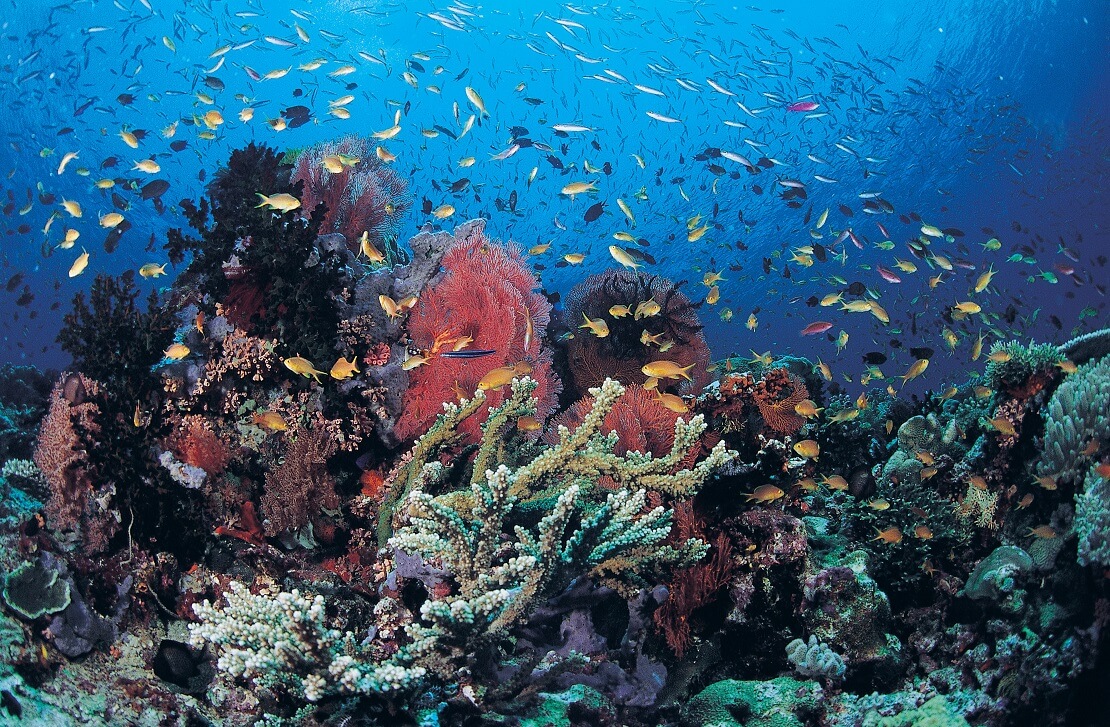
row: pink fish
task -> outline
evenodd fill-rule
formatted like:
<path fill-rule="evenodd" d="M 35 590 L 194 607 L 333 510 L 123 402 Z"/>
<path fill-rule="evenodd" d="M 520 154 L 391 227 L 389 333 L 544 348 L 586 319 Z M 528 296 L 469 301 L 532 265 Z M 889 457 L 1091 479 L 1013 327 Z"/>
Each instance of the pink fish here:
<path fill-rule="evenodd" d="M 881 277 L 886 281 L 892 283 L 900 283 L 902 282 L 901 278 L 892 271 L 880 265 L 879 264 L 876 268 Z"/>
<path fill-rule="evenodd" d="M 823 333 L 829 330 L 833 327 L 833 323 L 822 321 L 818 321 L 808 325 L 801 330 L 801 335 L 815 335 Z"/>
<path fill-rule="evenodd" d="M 864 246 L 857 236 L 854 233 L 850 228 L 848 232 L 849 237 L 857 248 L 863 250 Z"/>
<path fill-rule="evenodd" d="M 788 105 L 787 110 L 791 112 L 807 112 L 812 111 L 818 108 L 819 104 L 812 101 L 798 101 Z"/>
<path fill-rule="evenodd" d="M 876 222 L 878 227 L 883 236 L 887 239 L 891 239 L 891 236 L 885 227 L 882 223 Z"/>

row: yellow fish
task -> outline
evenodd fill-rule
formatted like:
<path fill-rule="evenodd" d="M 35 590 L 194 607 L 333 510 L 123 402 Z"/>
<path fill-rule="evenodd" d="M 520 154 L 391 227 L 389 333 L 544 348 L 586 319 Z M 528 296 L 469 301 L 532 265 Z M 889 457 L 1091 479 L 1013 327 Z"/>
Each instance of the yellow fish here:
<path fill-rule="evenodd" d="M 561 194 L 569 196 L 573 199 L 577 194 L 581 194 L 592 191 L 596 191 L 596 186 L 594 182 L 574 182 L 566 185 L 561 189 Z"/>
<path fill-rule="evenodd" d="M 962 313 L 970 315 L 981 312 L 981 306 L 971 300 L 967 302 L 958 302 L 952 307 L 956 310 Z"/>
<path fill-rule="evenodd" d="M 746 326 L 748 330 L 755 331 L 758 326 L 758 320 L 755 314 L 753 313 L 749 315 L 749 316 L 746 322 Z"/>
<path fill-rule="evenodd" d="M 495 390 L 500 388 L 510 383 L 514 378 L 531 373 L 532 367 L 524 361 L 515 365 L 493 369 L 484 376 L 478 383 L 477 388 L 482 391 Z"/>
<path fill-rule="evenodd" d="M 797 442 L 793 447 L 794 451 L 801 456 L 807 459 L 815 459 L 819 456 L 820 450 L 819 444 L 814 440 L 808 439 Z"/>
<path fill-rule="evenodd" d="M 919 359 L 912 364 L 907 371 L 907 373 L 901 377 L 904 386 L 907 381 L 918 377 L 923 374 L 928 367 L 929 363 L 929 359 Z"/>
<path fill-rule="evenodd" d="M 132 169 L 136 169 L 148 173 L 152 174 L 160 172 L 161 168 L 153 159 L 144 159 L 136 162 Z"/>
<path fill-rule="evenodd" d="M 610 245 L 608 249 L 612 257 L 623 266 L 633 269 L 640 267 L 641 265 L 634 260 L 629 254 L 628 252 L 616 245 Z"/>
<path fill-rule="evenodd" d="M 579 264 L 583 262 L 585 258 L 585 255 L 581 253 L 571 253 L 564 255 L 564 259 L 567 263 L 574 264 Z"/>
<path fill-rule="evenodd" d="M 662 340 L 665 333 L 661 332 L 653 335 L 646 330 L 643 330 L 640 338 L 640 342 L 645 345 L 649 345 L 654 344 L 660 347 L 662 351 Z"/>
<path fill-rule="evenodd" d="M 612 305 L 609 310 L 609 314 L 615 318 L 622 318 L 632 314 L 628 306 L 624 305 Z"/>
<path fill-rule="evenodd" d="M 168 263 L 160 266 L 155 263 L 147 263 L 140 267 L 139 272 L 140 276 L 144 278 L 156 278 L 166 274 L 165 268 Z"/>
<path fill-rule="evenodd" d="M 655 400 L 661 404 L 670 411 L 681 414 L 689 412 L 689 408 L 683 400 L 683 399 L 676 395 L 668 393 L 663 393 L 656 391 L 656 395 Z"/>
<path fill-rule="evenodd" d="M 601 318 L 592 320 L 583 312 L 584 323 L 579 326 L 579 328 L 587 328 L 599 338 L 603 338 L 609 335 L 610 332 L 607 323 Z"/>
<path fill-rule="evenodd" d="M 455 213 L 455 208 L 449 204 L 443 204 L 433 210 L 432 215 L 441 220 L 451 216 Z"/>
<path fill-rule="evenodd" d="M 315 369 L 312 363 L 303 357 L 295 356 L 283 360 L 283 364 L 291 371 L 306 378 L 313 377 L 320 384 L 320 375 L 327 375 L 326 372 L 320 371 Z"/>
<path fill-rule="evenodd" d="M 344 380 L 351 377 L 355 374 L 360 373 L 357 367 L 357 359 L 353 358 L 351 361 L 347 361 L 345 357 L 340 357 L 331 368 L 329 373 L 332 378 L 338 380 Z"/>
<path fill-rule="evenodd" d="M 815 402 L 809 399 L 806 399 L 796 405 L 795 406 L 795 413 L 808 419 L 817 419 L 824 408 L 817 408 Z"/>
<path fill-rule="evenodd" d="M 996 273 L 993 270 L 993 265 L 990 265 L 987 271 L 980 275 L 974 287 L 974 292 L 977 293 L 981 292 L 988 287 L 993 277 Z"/>
<path fill-rule="evenodd" d="M 539 255 L 545 253 L 550 247 L 551 243 L 549 241 L 548 243 L 538 244 L 532 247 L 528 250 L 528 254 L 533 255 Z"/>
<path fill-rule="evenodd" d="M 123 222 L 124 218 L 119 212 L 111 212 L 100 217 L 99 222 L 100 226 L 107 229 L 111 229 L 116 227 Z"/>
<path fill-rule="evenodd" d="M 719 301 L 720 297 L 719 286 L 713 285 L 706 297 L 706 303 L 710 305 L 714 305 Z"/>
<path fill-rule="evenodd" d="M 692 379 L 688 372 L 697 364 L 691 364 L 684 367 L 675 362 L 667 360 L 661 360 L 652 362 L 642 367 L 641 371 L 647 376 L 660 379 L 667 378 L 672 378 L 674 379 L 683 378 L 691 382 Z"/>
<path fill-rule="evenodd" d="M 61 204 L 68 214 L 75 218 L 82 218 L 82 210 L 80 205 L 77 201 L 63 200 Z"/>
<path fill-rule="evenodd" d="M 283 193 L 267 196 L 260 193 L 256 193 L 258 197 L 262 200 L 260 204 L 255 207 L 258 208 L 265 206 L 272 210 L 277 210 L 286 213 L 298 209 L 301 205 L 300 201 L 292 195 L 287 193 Z"/>
<path fill-rule="evenodd" d="M 89 261 L 89 253 L 83 249 L 83 253 L 76 259 L 69 270 L 68 275 L 71 278 L 78 276 L 87 268 Z"/>
<path fill-rule="evenodd" d="M 489 116 L 482 98 L 474 88 L 467 86 L 465 89 L 465 94 L 468 99 L 478 110 L 482 116 Z"/>
<path fill-rule="evenodd" d="M 661 313 L 661 306 L 652 298 L 638 304 L 634 313 L 634 319 L 638 320 L 642 318 L 655 316 Z"/>
<path fill-rule="evenodd" d="M 405 371 L 409 371 L 428 363 L 429 359 L 425 356 L 421 355 L 411 355 L 402 363 L 402 369 Z"/>
<path fill-rule="evenodd" d="M 321 164 L 329 173 L 338 174 L 343 172 L 345 168 L 340 158 L 336 155 L 328 155 L 321 160 Z"/>
<path fill-rule="evenodd" d="M 281 416 L 274 412 L 268 411 L 264 412 L 255 412 L 252 417 L 251 423 L 261 428 L 273 431 L 288 431 L 288 425 Z"/>
<path fill-rule="evenodd" d="M 164 354 L 165 358 L 176 361 L 184 358 L 189 355 L 191 351 L 186 345 L 179 343 L 174 343 L 165 350 Z"/>

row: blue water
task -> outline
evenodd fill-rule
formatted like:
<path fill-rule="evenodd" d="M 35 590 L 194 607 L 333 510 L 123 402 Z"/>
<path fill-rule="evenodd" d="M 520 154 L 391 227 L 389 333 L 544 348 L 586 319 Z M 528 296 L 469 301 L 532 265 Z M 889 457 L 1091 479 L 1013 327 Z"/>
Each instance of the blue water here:
<path fill-rule="evenodd" d="M 645 2 L 581 5 L 553 3 L 157 2 L 10 2 L 4 15 L 0 168 L 4 173 L 3 280 L 25 276 L 0 295 L 3 359 L 61 368 L 67 359 L 53 341 L 74 293 L 86 289 L 97 272 L 117 273 L 167 259 L 161 249 L 167 229 L 186 226 L 176 203 L 195 198 L 231 150 L 254 140 L 285 148 L 388 129 L 400 109 L 402 133 L 384 142 L 415 199 L 400 238 L 430 223 L 447 227 L 482 214 L 491 235 L 529 247 L 551 241 L 551 249 L 535 258 L 546 290 L 563 293 L 588 274 L 616 265 L 607 246 L 637 247 L 657 261 L 648 271 L 681 280 L 700 301 L 704 273 L 723 271 L 719 302 L 700 311 L 714 356 L 768 350 L 830 361 L 839 380 L 858 379 L 865 351 L 889 353 L 886 375 L 901 374 L 912 361 L 906 346 L 931 346 L 939 352 L 927 378 L 932 387 L 966 372 L 975 335 L 1058 341 L 1107 323 L 1105 291 L 1107 142 L 1108 12 L 1100 1 L 999 3 L 986 0 L 734 3 Z M 912 275 L 893 269 L 926 223 L 953 233 L 931 250 L 962 263 L 931 290 L 927 279 L 941 272 L 920 259 Z M 891 315 L 891 323 L 805 302 L 845 287 L 830 277 L 866 283 Z M 942 318 L 990 264 L 998 275 L 977 299 L 988 316 L 1013 307 L 1012 321 L 978 316 L 953 323 Z M 97 216 L 114 210 L 111 193 L 118 193 L 129 228 L 110 254 Z M 784 271 L 792 250 L 818 242 L 848 257 Z M 534 146 L 501 161 L 490 159 L 508 148 L 514 125 L 552 147 L 563 171 Z M 457 135 L 475 108 L 465 95 L 467 85 L 479 92 L 488 112 L 462 140 L 421 134 L 439 125 Z M 266 123 L 294 104 L 311 108 L 311 122 L 279 132 Z M 125 184 L 167 179 L 162 213 Z M 767 165 L 756 174 L 728 158 L 694 159 L 711 146 Z M 215 108 L 226 119 L 210 141 L 192 120 Z M 804 182 L 807 196 L 796 209 L 788 206 L 780 179 Z M 425 197 L 433 207 L 450 202 L 457 212 L 444 222 L 420 212 Z M 862 193 L 888 201 L 894 212 L 866 215 Z M 578 181 L 596 181 L 597 192 L 569 198 L 559 190 Z M 801 337 L 799 329 L 817 319 L 834 324 L 826 336 Z M 329 101 L 350 93 L 349 120 L 329 115 Z M 89 268 L 72 280 L 66 273 L 83 247 L 91 254 Z M 133 162 L 152 157 L 162 169 L 155 175 L 132 170 Z M 82 233 L 72 250 L 56 249 L 68 226 Z M 62 198 L 80 202 L 84 217 L 74 220 L 59 207 Z M 138 149 L 128 148 L 120 131 L 147 131 Z M 600 219 L 586 224 L 583 213 L 598 201 L 606 204 Z M 290 67 L 282 79 L 253 81 L 247 68 L 260 75 Z M 557 136 L 554 124 L 578 124 L 592 130 Z M 447 187 L 464 176 L 472 181 L 467 192 L 452 196 Z M 944 328 L 958 335 L 956 350 L 945 358 Z M 582 265 L 555 266 L 568 253 L 587 254 Z M 819 104 L 810 114 L 786 110 L 797 100 Z M 843 329 L 850 341 L 839 357 L 832 339 Z M 894 270 L 903 282 L 884 282 L 875 265 Z M 849 227 L 863 247 L 834 240 Z M 697 242 L 687 242 L 688 229 L 712 225 Z M 634 228 L 615 204 L 628 202 L 637 220 Z M 315 58 L 328 61 L 313 72 L 297 69 Z M 611 238 L 627 230 L 647 246 Z M 144 287 L 167 287 L 172 278 L 140 281 Z M 894 250 L 875 247 L 886 238 L 877 223 L 889 231 Z M 102 177 L 118 180 L 113 190 L 93 186 Z M 982 249 L 991 236 L 1003 242 L 998 252 Z M 348 63 L 356 70 L 339 78 L 328 75 Z M 247 104 L 256 110 L 248 123 L 238 119 Z M 1060 243 L 1076 253 L 1077 263 L 1057 251 Z M 57 174 L 64 153 L 80 154 Z M 173 139 L 160 132 L 177 121 Z M 744 326 L 756 310 L 756 331 Z"/>

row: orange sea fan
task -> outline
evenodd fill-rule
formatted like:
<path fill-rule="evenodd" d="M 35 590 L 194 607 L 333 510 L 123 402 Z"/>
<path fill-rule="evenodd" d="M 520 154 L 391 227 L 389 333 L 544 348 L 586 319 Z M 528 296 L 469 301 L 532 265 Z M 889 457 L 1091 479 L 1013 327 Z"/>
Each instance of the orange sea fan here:
<path fill-rule="evenodd" d="M 774 431 L 783 434 L 795 433 L 805 423 L 805 419 L 795 412 L 795 407 L 808 397 L 808 391 L 803 380 L 781 368 L 775 368 L 766 372 L 762 380 L 755 386 L 754 397 L 761 416 L 768 427 Z"/>

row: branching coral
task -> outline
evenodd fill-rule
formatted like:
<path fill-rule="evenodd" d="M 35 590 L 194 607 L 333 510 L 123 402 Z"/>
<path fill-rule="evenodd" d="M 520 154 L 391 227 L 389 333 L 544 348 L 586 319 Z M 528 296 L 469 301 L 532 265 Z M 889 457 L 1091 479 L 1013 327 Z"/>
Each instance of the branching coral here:
<path fill-rule="evenodd" d="M 1073 484 L 1079 482 L 1090 463 L 1091 452 L 1103 450 L 1110 442 L 1110 356 L 1082 365 L 1057 388 L 1045 411 L 1045 432 L 1042 458 L 1037 467 L 1038 475 L 1054 476 L 1059 484 Z"/>
<path fill-rule="evenodd" d="M 341 233 L 351 250 L 357 252 L 362 234 L 368 232 L 368 239 L 378 251 L 386 255 L 387 263 L 400 261 L 396 241 L 397 227 L 412 201 L 406 192 L 406 183 L 392 169 L 377 158 L 369 141 L 358 137 L 348 137 L 335 142 L 323 143 L 302 151 L 297 158 L 292 183 L 304 183 L 301 194 L 302 208 L 306 216 L 317 214 L 318 205 L 324 205 L 320 225 L 320 234 Z M 325 165 L 324 160 L 330 157 L 329 166 L 338 163 L 343 170 L 333 174 Z M 339 161 L 340 155 L 356 160 L 353 164 Z"/>
<path fill-rule="evenodd" d="M 539 284 L 515 245 L 500 245 L 488 239 L 481 223 L 456 230 L 456 239 L 443 259 L 444 275 L 421 294 L 417 305 L 408 318 L 408 330 L 415 346 L 424 351 L 430 362 L 411 371 L 404 412 L 396 424 L 396 435 L 406 440 L 426 430 L 434 421 L 443 402 L 457 400 L 463 392 L 474 391 L 484 376 L 494 369 L 526 363 L 538 385 L 539 417 L 544 419 L 555 404 L 560 385 L 552 370 L 550 350 L 542 345 L 552 305 L 536 291 Z M 456 348 L 494 351 L 489 355 L 473 359 L 444 357 Z M 503 385 L 486 393 L 487 408 L 496 406 L 504 397 Z M 475 440 L 478 436 L 477 419 L 462 423 L 462 431 Z"/>
<path fill-rule="evenodd" d="M 606 320 L 610 335 L 600 338 L 587 332 L 576 336 L 567 343 L 567 356 L 575 387 L 580 394 L 610 377 L 626 385 L 645 383 L 647 377 L 640 369 L 647 363 L 664 357 L 684 365 L 695 364 L 691 372 L 694 382 L 689 388 L 705 386 L 709 379 L 706 369 L 710 355 L 697 316 L 697 306 L 680 289 L 683 283 L 676 284 L 664 278 L 636 271 L 611 270 L 588 278 L 575 286 L 567 296 L 565 305 L 567 326 L 576 327 L 582 323 L 584 317 Z M 634 315 L 641 303 L 658 303 L 659 311 L 651 315 Z M 627 306 L 632 314 L 618 317 L 609 312 L 613 306 Z M 653 347 L 665 343 L 673 344 L 662 357 Z M 656 336 L 659 344 L 645 343 L 644 336 Z"/>
<path fill-rule="evenodd" d="M 618 399 L 604 419 L 602 433 L 616 432 L 618 438 L 613 453 L 620 455 L 634 451 L 662 456 L 671 450 L 673 442 L 674 424 L 680 415 L 668 409 L 650 392 L 639 386 L 632 385 L 626 388 L 624 395 Z M 554 419 L 545 436 L 547 442 L 553 444 L 558 440 L 557 427 L 576 428 L 592 410 L 595 402 L 588 397 L 580 400 Z"/>

